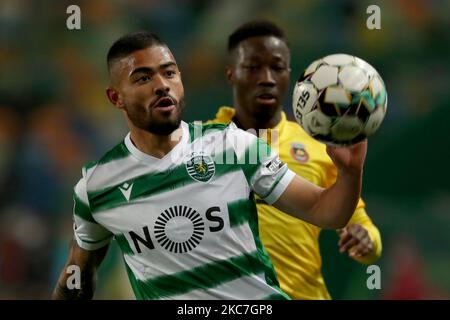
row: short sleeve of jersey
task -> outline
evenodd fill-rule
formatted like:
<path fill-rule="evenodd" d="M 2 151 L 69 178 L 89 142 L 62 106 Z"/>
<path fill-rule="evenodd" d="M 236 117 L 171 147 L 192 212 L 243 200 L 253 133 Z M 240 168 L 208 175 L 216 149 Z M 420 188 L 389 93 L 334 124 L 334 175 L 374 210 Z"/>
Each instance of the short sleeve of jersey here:
<path fill-rule="evenodd" d="M 84 177 L 79 180 L 74 189 L 73 198 L 74 200 L 73 217 L 74 222 L 73 226 L 75 238 L 78 246 L 86 250 L 96 250 L 110 243 L 113 234 L 98 223 L 94 219 L 91 212 L 87 195 L 85 178 Z"/>
<path fill-rule="evenodd" d="M 273 152 L 266 142 L 252 134 L 239 129 L 232 123 L 229 127 L 228 139 L 231 139 L 237 159 L 238 164 L 240 165 L 251 188 L 259 197 L 269 204 L 276 202 L 292 180 L 295 175 L 279 157 L 277 153 Z"/>

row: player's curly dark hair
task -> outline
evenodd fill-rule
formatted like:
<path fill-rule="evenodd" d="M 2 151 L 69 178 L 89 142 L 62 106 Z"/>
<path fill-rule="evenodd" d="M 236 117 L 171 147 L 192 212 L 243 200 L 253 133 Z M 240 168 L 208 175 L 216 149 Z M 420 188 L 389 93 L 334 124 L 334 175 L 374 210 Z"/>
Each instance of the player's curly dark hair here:
<path fill-rule="evenodd" d="M 259 36 L 273 36 L 281 39 L 289 46 L 287 39 L 283 30 L 275 24 L 267 20 L 254 20 L 245 23 L 240 26 L 229 36 L 228 41 L 228 52 L 231 53 L 239 44 L 241 42 L 249 38 Z"/>
<path fill-rule="evenodd" d="M 110 70 L 113 63 L 116 60 L 124 57 L 135 51 L 143 49 L 156 45 L 166 45 L 157 35 L 151 32 L 147 31 L 138 31 L 127 34 L 116 40 L 110 48 L 107 55 L 107 61 L 108 69 Z"/>

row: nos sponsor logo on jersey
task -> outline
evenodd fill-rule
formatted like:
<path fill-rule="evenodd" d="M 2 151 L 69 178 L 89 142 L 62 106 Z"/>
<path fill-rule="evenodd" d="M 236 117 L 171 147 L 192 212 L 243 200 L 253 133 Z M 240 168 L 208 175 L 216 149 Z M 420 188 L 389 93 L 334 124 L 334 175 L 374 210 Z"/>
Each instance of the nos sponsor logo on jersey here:
<path fill-rule="evenodd" d="M 201 152 L 196 154 L 195 152 L 191 154 L 186 162 L 186 169 L 189 175 L 195 180 L 201 182 L 209 182 L 214 175 L 215 171 L 215 165 L 212 157 Z"/>
<path fill-rule="evenodd" d="M 202 241 L 206 232 L 216 233 L 224 229 L 225 223 L 220 208 L 217 206 L 209 207 L 203 215 L 193 208 L 182 205 L 170 207 L 160 213 L 155 222 L 152 230 L 151 226 L 145 225 L 142 229 L 129 232 L 129 236 L 134 246 L 134 252 L 141 254 L 144 246 L 151 250 L 155 249 L 155 239 L 161 248 L 169 252 L 178 254 L 182 253 L 186 253 L 197 247 Z"/>

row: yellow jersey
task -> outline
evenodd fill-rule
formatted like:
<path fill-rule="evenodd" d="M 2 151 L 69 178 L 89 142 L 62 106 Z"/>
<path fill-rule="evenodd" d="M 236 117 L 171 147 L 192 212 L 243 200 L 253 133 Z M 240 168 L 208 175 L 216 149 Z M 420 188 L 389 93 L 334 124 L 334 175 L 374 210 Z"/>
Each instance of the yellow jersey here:
<path fill-rule="evenodd" d="M 257 199 L 260 237 L 273 262 L 282 290 L 294 299 L 331 299 L 321 272 L 321 266 L 322 262 L 319 247 L 319 236 L 321 228 L 291 216 Z M 287 120 L 283 111 L 280 123 L 274 129 L 268 129 L 266 134 L 261 136 L 279 155 L 293 172 L 322 187 L 327 187 L 333 184 L 337 176 L 336 168 L 326 152 L 326 146 L 311 137 L 295 122 Z M 367 264 L 372 263 L 381 256 L 382 247 L 380 233 L 367 214 L 364 202 L 360 199 L 354 214 L 348 224 L 360 224 L 367 230 L 374 245 L 374 249 L 370 254 L 355 260 Z M 228 107 L 221 107 L 216 115 L 216 119 L 209 121 L 209 123 L 230 123 L 235 115 L 235 109 Z"/>

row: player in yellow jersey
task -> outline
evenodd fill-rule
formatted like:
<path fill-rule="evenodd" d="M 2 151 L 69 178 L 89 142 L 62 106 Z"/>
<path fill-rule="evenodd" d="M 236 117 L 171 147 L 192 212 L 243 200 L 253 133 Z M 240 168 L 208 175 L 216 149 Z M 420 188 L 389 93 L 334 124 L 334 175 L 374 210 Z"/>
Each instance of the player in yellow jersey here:
<path fill-rule="evenodd" d="M 314 183 L 323 187 L 331 186 L 337 177 L 336 169 L 326 152 L 325 146 L 312 138 L 295 122 L 288 121 L 282 109 L 282 103 L 287 94 L 290 72 L 290 51 L 284 33 L 275 25 L 266 21 L 253 21 L 240 26 L 228 39 L 229 60 L 226 75 L 233 90 L 234 108 L 221 106 L 213 122 L 228 123 L 232 121 L 245 130 L 253 129 L 274 148 L 290 169 Z M 258 199 L 259 228 L 261 237 L 275 267 L 282 289 L 294 299 L 330 299 L 321 271 L 321 258 L 318 239 L 321 229 L 306 222 L 293 218 Z M 362 263 L 372 263 L 380 257 L 382 247 L 380 233 L 366 213 L 364 202 L 360 200 L 357 208 L 347 227 L 338 231 L 340 236 L 339 251 L 348 253 L 350 257 Z"/>

